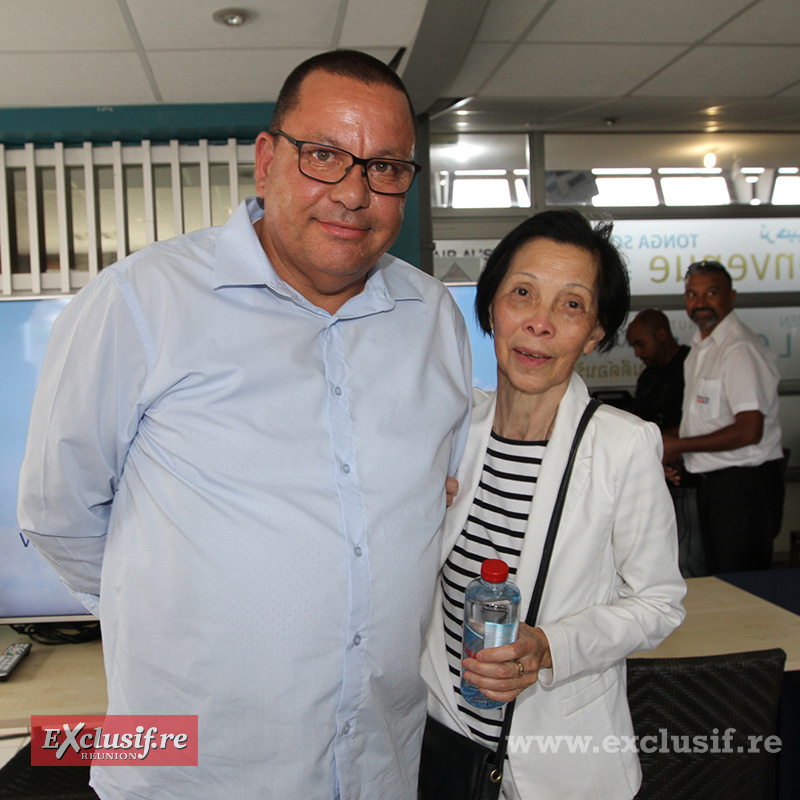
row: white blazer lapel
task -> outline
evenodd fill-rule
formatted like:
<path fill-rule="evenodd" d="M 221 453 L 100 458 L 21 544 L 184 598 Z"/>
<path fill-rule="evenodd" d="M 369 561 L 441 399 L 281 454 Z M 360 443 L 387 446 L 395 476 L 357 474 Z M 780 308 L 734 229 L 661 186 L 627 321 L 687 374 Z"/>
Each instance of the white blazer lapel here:
<path fill-rule="evenodd" d="M 537 577 L 544 543 L 577 425 L 589 399 L 588 390 L 580 377 L 573 373 L 570 383 L 559 407 L 551 437 L 548 443 L 536 488 L 529 518 L 516 581 L 522 594 L 522 610 L 526 615 Z M 559 534 L 563 534 L 569 523 L 570 513 L 575 505 L 575 499 L 588 476 L 590 459 L 585 455 L 576 459 L 570 484 L 570 492 L 563 511 Z M 556 552 L 560 540 L 556 535 Z M 581 452 L 587 453 L 585 445 Z"/>

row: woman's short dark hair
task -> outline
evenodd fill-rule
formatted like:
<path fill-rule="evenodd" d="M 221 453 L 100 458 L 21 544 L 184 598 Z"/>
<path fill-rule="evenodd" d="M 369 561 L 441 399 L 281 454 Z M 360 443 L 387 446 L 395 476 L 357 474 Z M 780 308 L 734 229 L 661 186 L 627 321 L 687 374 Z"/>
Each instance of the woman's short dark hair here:
<path fill-rule="evenodd" d="M 527 242 L 540 238 L 577 247 L 591 254 L 595 259 L 597 266 L 598 321 L 605 333 L 598 345 L 598 351 L 607 352 L 616 344 L 618 333 L 629 312 L 630 296 L 628 273 L 620 253 L 611 240 L 613 221 L 603 221 L 593 227 L 580 212 L 569 210 L 548 210 L 532 216 L 506 235 L 492 252 L 478 281 L 475 309 L 480 326 L 485 333 L 491 335 L 490 308 L 496 293 L 507 273 L 514 255 Z"/>

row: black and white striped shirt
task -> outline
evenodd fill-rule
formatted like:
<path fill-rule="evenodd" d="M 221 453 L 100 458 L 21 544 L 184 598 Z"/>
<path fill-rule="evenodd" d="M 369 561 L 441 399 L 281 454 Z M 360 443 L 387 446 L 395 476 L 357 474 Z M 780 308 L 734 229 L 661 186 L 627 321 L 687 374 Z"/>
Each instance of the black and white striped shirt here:
<path fill-rule="evenodd" d="M 509 579 L 514 582 L 536 484 L 547 442 L 530 442 L 505 439 L 492 432 L 478 489 L 465 525 L 442 570 L 443 608 L 447 656 L 458 707 L 464 721 L 473 733 L 489 744 L 497 745 L 504 708 L 484 710 L 476 708 L 462 699 L 460 688 L 464 594 L 467 585 L 480 574 L 482 561 L 492 558 L 500 558 L 509 565 Z"/>

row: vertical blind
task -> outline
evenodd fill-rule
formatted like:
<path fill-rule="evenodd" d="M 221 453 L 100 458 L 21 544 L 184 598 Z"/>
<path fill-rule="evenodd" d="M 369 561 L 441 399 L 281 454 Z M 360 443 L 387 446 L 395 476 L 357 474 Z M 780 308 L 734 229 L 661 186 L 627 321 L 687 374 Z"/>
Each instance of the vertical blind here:
<path fill-rule="evenodd" d="M 0 143 L 0 295 L 72 294 L 84 285 L 102 268 L 151 243 L 203 227 L 223 224 L 243 199 L 253 193 L 254 144 L 228 139 L 226 143 L 185 143 L 174 140 L 166 144 L 142 143 L 97 145 L 87 142 L 75 147 L 57 143 L 53 146 L 10 149 Z"/>

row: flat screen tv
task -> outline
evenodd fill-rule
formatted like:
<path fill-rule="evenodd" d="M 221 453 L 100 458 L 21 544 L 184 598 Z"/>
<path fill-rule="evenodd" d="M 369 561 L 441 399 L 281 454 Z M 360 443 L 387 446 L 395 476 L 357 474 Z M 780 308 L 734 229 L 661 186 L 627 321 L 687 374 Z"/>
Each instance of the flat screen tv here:
<path fill-rule="evenodd" d="M 94 619 L 68 592 L 53 569 L 19 530 L 16 513 L 19 472 L 24 455 L 31 405 L 53 321 L 71 298 L 64 296 L 29 299 L 8 298 L 0 301 L 0 392 L 3 401 L 0 410 L 0 624 L 23 623 L 89 621 Z"/>
<path fill-rule="evenodd" d="M 493 340 L 482 331 L 477 321 L 474 306 L 476 294 L 476 287 L 475 283 L 467 284 L 454 284 L 447 284 L 450 291 L 463 315 L 467 325 L 472 349 L 473 367 L 473 385 L 488 391 L 496 390 L 497 378 L 497 365 Z"/>

